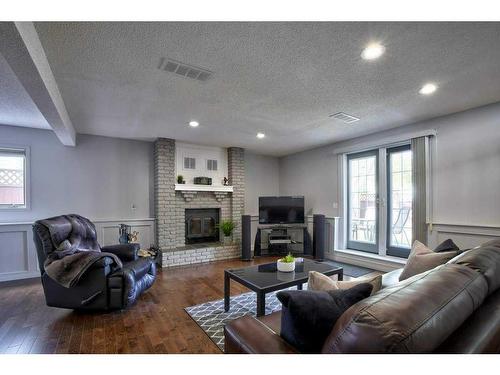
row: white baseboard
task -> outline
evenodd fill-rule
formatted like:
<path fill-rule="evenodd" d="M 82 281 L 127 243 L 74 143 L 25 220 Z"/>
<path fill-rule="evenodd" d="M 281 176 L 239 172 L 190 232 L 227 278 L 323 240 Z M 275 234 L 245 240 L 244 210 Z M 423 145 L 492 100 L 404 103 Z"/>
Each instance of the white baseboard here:
<path fill-rule="evenodd" d="M 404 267 L 406 260 L 401 258 L 382 256 L 375 254 L 363 253 L 358 251 L 348 250 L 334 250 L 333 256 L 329 256 L 329 259 L 340 262 L 351 264 L 384 272 L 389 272 L 396 269 Z"/>

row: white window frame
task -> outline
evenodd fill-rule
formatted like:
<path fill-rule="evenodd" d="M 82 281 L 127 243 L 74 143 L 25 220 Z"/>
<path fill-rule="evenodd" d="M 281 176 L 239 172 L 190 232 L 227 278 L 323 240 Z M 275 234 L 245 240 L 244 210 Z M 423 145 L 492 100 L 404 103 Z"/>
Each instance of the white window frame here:
<path fill-rule="evenodd" d="M 24 185 L 25 205 L 4 205 L 0 204 L 0 211 L 27 211 L 31 209 L 31 182 L 30 175 L 31 177 L 30 159 L 30 147 L 28 146 L 5 144 L 0 144 L 0 153 L 2 150 L 11 151 L 16 151 L 22 153 L 24 153 L 25 157 L 24 176 Z"/>
<path fill-rule="evenodd" d="M 432 175 L 435 168 L 437 156 L 437 132 L 434 128 L 426 130 L 406 133 L 391 137 L 387 137 L 384 141 L 370 141 L 351 146 L 343 147 L 332 150 L 337 157 L 338 189 L 338 194 L 339 210 L 341 217 L 339 225 L 338 237 L 338 245 L 340 249 L 348 251 L 365 256 L 371 256 L 371 254 L 356 250 L 349 250 L 347 247 L 347 240 L 346 236 L 347 230 L 347 186 L 348 182 L 347 169 L 347 155 L 375 149 L 379 149 L 379 167 L 382 172 L 380 178 L 386 179 L 385 170 L 386 172 L 386 149 L 410 143 L 412 138 L 424 136 L 427 137 L 426 145 L 428 156 L 427 161 L 428 165 L 426 169 L 427 195 L 427 210 L 426 215 L 430 230 L 432 230 L 433 212 L 434 202 L 433 193 L 436 189 L 436 182 Z M 377 255 L 385 258 L 404 259 L 387 255 L 386 242 L 383 233 L 387 232 L 386 222 L 388 217 L 381 217 L 379 225 L 379 245 L 379 251 Z M 379 192 L 381 199 L 381 205 L 386 205 L 387 190 L 383 190 Z M 381 210 L 385 216 L 386 210 Z"/>

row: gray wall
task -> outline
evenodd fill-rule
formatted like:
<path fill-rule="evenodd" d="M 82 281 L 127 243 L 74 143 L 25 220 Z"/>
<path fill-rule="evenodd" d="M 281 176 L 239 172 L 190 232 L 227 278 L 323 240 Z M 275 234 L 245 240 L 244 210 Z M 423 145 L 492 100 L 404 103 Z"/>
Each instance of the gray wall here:
<path fill-rule="evenodd" d="M 153 217 L 152 192 L 153 143 L 148 142 L 134 141 L 87 135 L 78 135 L 77 147 L 64 147 L 52 131 L 6 126 L 0 125 L 0 144 L 13 144 L 31 147 L 31 209 L 24 211 L 0 211 L 0 222 L 18 222 L 29 221 L 65 213 L 78 213 L 93 219 L 136 219 Z M 132 210 L 132 203 L 137 208 Z"/>
<path fill-rule="evenodd" d="M 274 157 L 259 155 L 247 152 L 245 154 L 245 214 L 258 215 L 258 196 L 274 196 L 279 195 L 279 159 Z"/>
<path fill-rule="evenodd" d="M 359 145 L 369 142 L 382 142 L 389 137 L 426 129 L 437 129 L 436 161 L 434 175 L 436 186 L 434 193 L 434 222 L 447 223 L 500 226 L 500 103 L 497 103 L 447 116 L 370 135 L 280 158 L 280 194 L 305 194 L 307 210 L 330 215 L 339 215 L 338 209 L 333 208 L 334 202 L 338 202 L 337 161 L 334 150 Z"/>

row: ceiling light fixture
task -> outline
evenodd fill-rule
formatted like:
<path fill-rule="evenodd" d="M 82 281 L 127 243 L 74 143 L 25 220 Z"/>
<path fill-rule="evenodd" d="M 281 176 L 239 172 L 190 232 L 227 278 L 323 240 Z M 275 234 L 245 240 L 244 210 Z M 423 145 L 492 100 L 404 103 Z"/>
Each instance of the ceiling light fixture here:
<path fill-rule="evenodd" d="M 423 85 L 419 92 L 422 95 L 429 95 L 433 93 L 437 90 L 437 85 L 436 85 L 432 83 L 428 83 L 424 85 Z"/>
<path fill-rule="evenodd" d="M 361 57 L 366 60 L 374 60 L 380 57 L 385 51 L 385 47 L 382 45 L 378 43 L 370 43 L 362 52 Z"/>
<path fill-rule="evenodd" d="M 256 136 L 258 139 L 262 139 L 265 138 L 265 134 L 261 132 L 258 132 Z"/>
<path fill-rule="evenodd" d="M 199 122 L 195 121 L 190 121 L 189 124 L 189 126 L 193 127 L 197 127 L 199 126 Z"/>

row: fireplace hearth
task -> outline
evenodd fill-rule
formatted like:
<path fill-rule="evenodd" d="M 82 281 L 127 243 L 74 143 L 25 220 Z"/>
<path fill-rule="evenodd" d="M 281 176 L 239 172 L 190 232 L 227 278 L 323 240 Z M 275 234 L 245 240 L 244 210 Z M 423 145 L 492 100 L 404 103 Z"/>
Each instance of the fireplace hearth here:
<path fill-rule="evenodd" d="M 219 241 L 219 230 L 217 226 L 219 223 L 220 209 L 216 208 L 207 208 L 203 209 L 185 209 L 185 243 L 190 244 L 204 242 L 214 242 Z"/>

